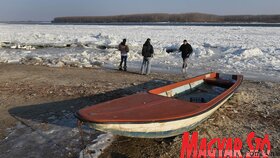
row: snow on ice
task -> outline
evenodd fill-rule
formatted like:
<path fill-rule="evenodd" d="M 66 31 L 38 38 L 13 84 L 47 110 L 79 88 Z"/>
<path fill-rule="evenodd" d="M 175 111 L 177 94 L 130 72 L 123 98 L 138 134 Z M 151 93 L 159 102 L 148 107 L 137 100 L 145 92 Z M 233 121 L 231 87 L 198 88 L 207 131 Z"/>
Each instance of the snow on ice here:
<path fill-rule="evenodd" d="M 152 70 L 155 71 L 179 73 L 182 61 L 178 49 L 184 39 L 187 39 L 193 47 L 194 51 L 189 61 L 189 71 L 194 73 L 204 73 L 208 71 L 214 71 L 230 73 L 242 73 L 245 77 L 269 79 L 274 80 L 280 80 L 279 74 L 280 70 L 280 37 L 280 27 L 254 27 L 202 26 L 112 26 L 90 25 L 32 25 L 0 24 L 0 62 L 5 63 L 15 63 L 39 65 L 44 65 L 52 67 L 74 66 L 79 67 L 92 67 L 96 66 L 113 67 L 117 67 L 119 60 L 119 53 L 116 48 L 123 38 L 127 38 L 127 41 L 130 48 L 128 63 L 129 68 L 138 70 L 142 61 L 141 50 L 142 45 L 147 38 L 151 38 L 155 51 Z"/>

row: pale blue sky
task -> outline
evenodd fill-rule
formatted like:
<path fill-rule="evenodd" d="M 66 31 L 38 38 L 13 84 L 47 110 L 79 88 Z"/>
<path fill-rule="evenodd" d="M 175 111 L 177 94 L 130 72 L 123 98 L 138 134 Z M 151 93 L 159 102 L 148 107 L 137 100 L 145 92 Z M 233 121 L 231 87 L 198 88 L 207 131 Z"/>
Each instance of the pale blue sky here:
<path fill-rule="evenodd" d="M 112 15 L 143 13 L 182 13 L 195 12 L 208 13 L 220 15 L 252 14 L 280 14 L 280 0 L 0 0 L 0 21 L 10 21 L 29 20 L 38 21 L 40 20 L 45 21 L 49 21 L 58 16 L 89 16 Z"/>

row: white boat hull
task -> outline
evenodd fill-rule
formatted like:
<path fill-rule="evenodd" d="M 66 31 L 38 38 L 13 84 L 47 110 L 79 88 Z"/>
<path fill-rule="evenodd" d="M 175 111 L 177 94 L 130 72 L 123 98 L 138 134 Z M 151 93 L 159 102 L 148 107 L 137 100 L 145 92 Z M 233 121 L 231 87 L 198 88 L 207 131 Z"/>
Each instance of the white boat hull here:
<path fill-rule="evenodd" d="M 234 94 L 230 94 L 230 95 L 211 109 L 207 111 L 197 115 L 183 119 L 171 121 L 163 122 L 141 123 L 106 123 L 102 124 L 96 123 L 90 123 L 90 126 L 98 130 L 106 132 L 111 132 L 112 134 L 126 136 L 131 137 L 152 138 L 161 138 L 174 136 L 190 130 L 194 128 L 209 117 L 222 105 Z"/>

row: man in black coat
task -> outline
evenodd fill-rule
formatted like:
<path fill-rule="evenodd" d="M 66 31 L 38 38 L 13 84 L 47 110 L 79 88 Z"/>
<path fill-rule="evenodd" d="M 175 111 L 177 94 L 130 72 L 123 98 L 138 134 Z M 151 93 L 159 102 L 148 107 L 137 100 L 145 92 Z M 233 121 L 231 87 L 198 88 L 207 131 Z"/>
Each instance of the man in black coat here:
<path fill-rule="evenodd" d="M 192 46 L 186 41 L 188 40 L 184 40 L 182 45 L 181 45 L 179 49 L 182 53 L 181 55 L 183 60 L 182 72 L 185 73 L 186 73 L 187 65 L 187 60 L 193 51 Z"/>
<path fill-rule="evenodd" d="M 143 62 L 141 68 L 141 74 L 146 74 L 147 76 L 150 72 L 151 66 L 151 60 L 153 56 L 154 52 L 153 46 L 151 45 L 150 41 L 151 41 L 149 37 L 144 44 L 142 50 Z"/>

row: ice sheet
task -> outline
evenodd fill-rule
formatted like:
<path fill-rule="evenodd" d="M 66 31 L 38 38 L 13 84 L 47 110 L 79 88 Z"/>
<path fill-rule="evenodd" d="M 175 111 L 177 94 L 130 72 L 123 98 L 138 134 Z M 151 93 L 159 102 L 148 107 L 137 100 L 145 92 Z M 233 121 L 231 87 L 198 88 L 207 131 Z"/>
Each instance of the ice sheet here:
<path fill-rule="evenodd" d="M 244 27 L 232 26 L 234 27 L 222 26 L 123 26 L 75 25 L 32 25 L 0 24 L 0 61 L 4 63 L 18 63 L 39 65 L 45 65 L 53 67 L 71 66 L 82 67 L 104 66 L 117 67 L 120 59 L 120 54 L 115 47 L 121 42 L 123 38 L 127 38 L 127 43 L 130 47 L 128 62 L 128 68 L 139 69 L 142 61 L 141 51 L 142 45 L 147 38 L 151 38 L 151 42 L 155 49 L 155 55 L 152 64 L 152 71 L 171 72 L 179 73 L 182 62 L 180 52 L 177 51 L 183 40 L 186 38 L 193 47 L 194 51 L 189 60 L 189 72 L 196 73 L 201 73 L 211 71 L 242 74 L 249 78 L 261 78 L 280 81 L 280 37 L 280 27 Z M 166 50 L 172 50 L 173 52 L 167 54 Z"/>

